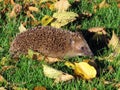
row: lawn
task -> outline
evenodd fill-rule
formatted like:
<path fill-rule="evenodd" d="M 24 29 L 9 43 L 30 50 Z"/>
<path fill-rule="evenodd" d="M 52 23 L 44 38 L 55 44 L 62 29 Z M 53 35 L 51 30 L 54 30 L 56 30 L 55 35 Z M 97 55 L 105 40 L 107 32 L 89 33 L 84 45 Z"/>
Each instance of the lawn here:
<path fill-rule="evenodd" d="M 95 78 L 91 80 L 87 81 L 80 78 L 77 78 L 71 81 L 59 83 L 60 84 L 52 85 L 54 80 L 44 76 L 43 71 L 42 64 L 46 62 L 41 62 L 37 60 L 30 59 L 22 55 L 18 61 L 16 61 L 13 59 L 11 59 L 9 52 L 10 44 L 15 37 L 19 31 L 18 29 L 22 21 L 23 22 L 29 21 L 27 25 L 26 24 L 26 28 L 30 28 L 36 26 L 31 24 L 32 20 L 32 19 L 26 16 L 24 12 L 20 12 L 20 14 L 15 18 L 9 18 L 8 15 L 10 10 L 12 10 L 12 5 L 8 4 L 9 5 L 4 5 L 3 2 L 0 2 L 0 75 L 2 75 L 6 80 L 10 84 L 6 84 L 4 83 L 0 84 L 0 87 L 4 87 L 8 90 L 10 90 L 15 86 L 28 89 L 28 90 L 32 90 L 34 87 L 38 86 L 42 86 L 46 87 L 47 90 L 118 90 L 118 88 L 120 88 L 120 84 L 119 87 L 114 84 L 120 83 L 120 62 L 119 60 L 120 56 L 113 58 L 115 59 L 111 62 L 105 59 L 101 60 L 98 60 L 98 57 L 108 56 L 111 52 L 107 47 L 99 48 L 99 45 L 102 45 L 102 41 L 94 42 L 93 43 L 91 37 L 87 40 L 95 55 L 96 60 L 100 70 L 100 74 Z M 120 31 L 120 10 L 117 6 L 117 4 L 116 0 L 107 0 L 110 6 L 108 8 L 104 8 L 98 9 L 95 13 L 93 7 L 96 4 L 98 4 L 104 0 L 95 0 L 95 3 L 91 0 L 82 0 L 78 3 L 74 3 L 74 5 L 72 0 L 69 0 L 72 6 L 70 7 L 68 11 L 72 11 L 78 14 L 82 14 L 83 12 L 87 12 L 92 13 L 92 17 L 84 18 L 76 20 L 62 27 L 62 28 L 67 29 L 72 31 L 76 31 L 76 27 L 80 25 L 81 26 L 80 30 L 82 31 L 87 30 L 92 27 L 105 27 L 108 33 L 109 33 L 109 37 L 111 37 L 112 29 L 119 37 Z M 39 7 L 40 9 L 37 13 L 33 13 L 34 17 L 39 21 L 46 15 L 53 16 L 51 15 L 55 12 L 49 10 L 48 8 L 42 8 L 42 10 L 39 5 L 37 5 L 38 9 Z M 63 62 L 56 62 L 58 63 L 50 64 L 50 66 L 67 73 L 73 74 L 73 71 L 65 66 Z M 80 61 L 85 57 L 75 57 L 71 58 L 67 58 L 66 60 L 73 61 Z M 4 65 L 5 66 L 11 66 L 11 65 L 15 67 L 14 68 L 6 69 L 8 70 L 3 70 Z M 17 4 L 23 5 L 23 4 L 22 0 L 15 0 Z M 112 83 L 105 84 L 106 80 Z M 5 14 L 2 10 L 6 8 L 7 9 L 9 10 L 5 10 Z M 2 62 L 3 57 L 6 57 L 5 58 L 4 62 Z M 110 67 L 114 68 L 110 72 Z"/>

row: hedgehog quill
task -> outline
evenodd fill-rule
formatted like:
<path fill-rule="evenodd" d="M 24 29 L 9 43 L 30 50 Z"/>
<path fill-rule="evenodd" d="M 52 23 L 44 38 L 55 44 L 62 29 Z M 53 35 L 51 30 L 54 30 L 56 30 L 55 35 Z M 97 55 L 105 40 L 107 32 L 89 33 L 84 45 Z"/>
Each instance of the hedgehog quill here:
<path fill-rule="evenodd" d="M 28 30 L 17 35 L 11 44 L 9 51 L 13 58 L 15 57 L 19 57 L 20 54 L 27 54 L 29 49 L 34 50 L 32 51 L 38 52 L 46 56 L 52 57 L 55 58 L 73 57 L 76 56 L 93 56 L 93 54 L 88 45 L 86 41 L 82 35 L 78 33 L 72 32 L 67 30 L 59 29 L 49 26 L 39 26 L 32 28 Z"/>

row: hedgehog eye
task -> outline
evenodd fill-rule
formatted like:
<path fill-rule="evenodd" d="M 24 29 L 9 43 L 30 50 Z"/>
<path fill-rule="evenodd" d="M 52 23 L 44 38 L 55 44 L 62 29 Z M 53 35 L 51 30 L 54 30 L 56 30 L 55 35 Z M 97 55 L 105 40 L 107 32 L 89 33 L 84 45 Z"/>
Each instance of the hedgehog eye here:
<path fill-rule="evenodd" d="M 86 50 L 86 47 L 82 46 L 81 49 L 81 50 L 85 51 L 83 50 Z"/>

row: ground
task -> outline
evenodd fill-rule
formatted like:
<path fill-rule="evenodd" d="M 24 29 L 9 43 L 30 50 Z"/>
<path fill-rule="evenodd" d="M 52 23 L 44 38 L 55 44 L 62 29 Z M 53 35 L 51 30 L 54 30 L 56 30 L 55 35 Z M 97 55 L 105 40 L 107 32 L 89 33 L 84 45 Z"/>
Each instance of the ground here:
<path fill-rule="evenodd" d="M 0 58 L 1 61 L 4 56 L 5 58 L 10 61 L 4 64 L 4 66 L 8 66 L 12 65 L 16 67 L 3 71 L 1 71 L 2 69 L 2 65 L 0 66 L 1 75 L 9 82 L 11 86 L 5 86 L 5 84 L 0 85 L 3 86 L 9 89 L 13 86 L 16 86 L 29 89 L 30 90 L 34 88 L 36 86 L 43 86 L 47 88 L 47 90 L 117 90 L 118 87 L 116 87 L 112 84 L 108 84 L 108 85 L 103 82 L 107 81 L 110 81 L 114 83 L 120 83 L 120 67 L 119 56 L 115 58 L 114 58 L 113 62 L 109 62 L 106 60 L 98 61 L 99 63 L 100 73 L 97 77 L 92 80 L 88 81 L 86 81 L 80 78 L 67 82 L 60 83 L 52 86 L 53 80 L 44 76 L 42 68 L 42 64 L 45 63 L 36 60 L 30 59 L 22 55 L 18 62 L 10 58 L 9 50 L 10 46 L 10 44 L 17 34 L 19 32 L 18 27 L 19 27 L 21 22 L 29 21 L 32 19 L 30 19 L 23 14 L 21 11 L 20 15 L 15 18 L 10 19 L 7 15 L 9 14 L 7 13 L 6 13 L 2 15 L 2 13 L 0 13 Z M 70 23 L 68 25 L 61 27 L 67 29 L 74 31 L 76 30 L 76 26 L 81 25 L 81 30 L 86 30 L 92 27 L 96 27 L 100 26 L 101 27 L 105 27 L 109 35 L 109 37 L 111 37 L 111 33 L 113 29 L 118 36 L 119 36 L 120 32 L 120 10 L 117 6 L 116 0 L 108 0 L 106 1 L 110 4 L 109 8 L 103 8 L 99 9 L 98 8 L 96 12 L 94 12 L 92 0 L 82 0 L 76 5 L 71 6 L 69 11 L 72 11 L 78 14 L 80 14 L 85 11 L 86 11 L 93 14 L 93 16 L 89 18 L 80 19 Z M 71 70 L 64 65 L 64 62 L 60 62 L 49 65 L 55 68 L 68 73 L 73 74 L 72 70 Z M 39 13 L 33 13 L 35 17 L 37 20 L 41 20 L 44 15 L 51 15 L 54 13 L 49 10 L 45 8 L 42 8 Z M 95 51 L 95 57 L 101 57 L 107 55 L 109 55 L 110 51 L 104 47 L 103 49 L 102 47 L 102 52 L 98 51 Z M 65 60 L 74 61 L 80 61 L 84 58 L 82 57 L 75 57 L 73 58 L 69 58 Z M 107 68 L 111 65 L 114 70 L 112 72 Z M 28 28 L 34 27 L 34 25 L 29 24 L 25 27 Z M 97 1 L 93 3 L 99 4 L 102 0 L 95 0 Z M 3 7 L 0 7 L 0 10 L 3 10 Z M 11 5 L 6 6 L 12 8 Z M 22 5 L 22 2 L 19 3 Z M 17 2 L 18 4 L 20 0 Z M 100 45 L 98 44 L 96 43 L 96 45 Z M 72 0 L 69 1 L 72 2 Z"/>

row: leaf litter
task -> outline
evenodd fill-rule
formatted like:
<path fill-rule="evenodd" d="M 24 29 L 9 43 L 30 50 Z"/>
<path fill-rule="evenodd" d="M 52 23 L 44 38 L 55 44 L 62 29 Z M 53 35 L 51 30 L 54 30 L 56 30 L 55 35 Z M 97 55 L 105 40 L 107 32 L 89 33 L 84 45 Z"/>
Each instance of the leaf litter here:
<path fill-rule="evenodd" d="M 69 9 L 71 5 L 68 1 L 69 0 L 58 0 L 60 1 L 55 0 L 42 0 L 38 1 L 34 0 L 25 0 L 23 1 L 24 5 L 21 5 L 14 2 L 14 0 L 0 0 L 0 2 L 4 2 L 4 6 L 8 4 L 10 4 L 12 5 L 12 9 L 11 11 L 9 10 L 9 18 L 17 18 L 17 16 L 19 16 L 21 12 L 23 12 L 27 15 L 23 17 L 33 18 L 32 19 L 32 25 L 37 25 L 41 24 L 43 26 L 50 25 L 54 27 L 61 28 L 59 27 L 65 26 L 69 23 L 70 23 L 76 20 L 77 16 L 78 17 L 80 16 L 78 14 L 74 12 L 70 12 Z M 67 66 L 69 67 L 71 66 L 74 71 L 74 75 L 75 74 L 87 80 L 92 79 L 96 77 L 97 72 L 95 67 L 91 65 L 86 62 L 82 61 L 84 62 L 74 62 L 74 64 L 70 62 L 67 62 Z M 43 69 L 45 76 L 49 77 L 50 78 L 54 79 L 54 83 L 57 83 L 70 80 L 74 78 L 75 77 L 71 75 L 55 69 L 46 65 L 43 65 Z M 119 39 L 115 33 L 113 31 L 113 34 L 111 39 L 109 42 L 108 47 L 113 49 L 113 53 L 106 57 L 111 61 L 111 60 L 113 61 L 115 57 L 117 57 L 120 52 L 119 45 L 120 45 L 119 40 Z M 42 19 L 40 21 L 35 17 L 33 13 L 39 13 L 40 9 L 37 6 L 38 4 L 41 5 L 40 8 L 45 8 L 41 6 L 44 2 L 46 4 L 45 7 L 47 6 L 52 12 L 53 10 L 53 14 L 52 16 L 46 15 L 44 15 Z M 45 59 L 44 60 L 49 62 L 52 63 L 58 61 L 62 61 L 56 58 L 47 57 L 47 58 L 42 55 L 39 54 L 31 51 L 28 51 L 28 58 L 35 59 L 33 58 L 35 54 L 37 55 L 37 59 L 41 60 Z M 104 27 L 93 27 L 95 28 L 90 28 L 89 31 L 92 32 L 99 34 L 107 35 L 107 33 Z M 101 0 L 103 1 L 99 4 L 94 6 L 94 10 L 95 12 L 99 9 L 104 8 L 108 8 L 110 7 L 110 3 L 109 5 L 106 0 Z M 7 70 L 10 68 L 12 68 L 12 66 L 5 66 L 5 62 L 3 57 L 1 64 L 3 65 L 3 71 Z M 22 23 L 19 27 L 19 29 L 20 33 L 27 30 L 23 24 Z M 110 66 L 109 69 L 110 72 L 114 71 L 112 66 Z M 22 89 L 24 88 L 18 87 L 14 87 L 14 90 Z M 0 81 L 4 81 L 4 79 L 0 74 Z M 31 6 L 33 5 L 27 5 L 27 3 L 31 3 L 31 2 L 35 5 Z M 113 85 L 118 87 L 120 86 L 119 83 L 117 84 L 115 84 Z M 36 90 L 43 87 L 36 87 L 35 90 Z M 0 87 L 0 89 L 7 90 L 3 87 Z M 8 12 L 6 9 L 5 12 L 5 13 Z M 49 72 L 51 71 L 55 72 L 53 73 Z M 90 16 L 91 18 L 91 15 L 87 15 Z M 27 90 L 27 89 L 23 89 L 25 90 Z M 79 0 L 74 0 L 77 1 Z M 118 6 L 119 8 L 119 3 Z M 25 8 L 27 9 L 22 9 Z M 50 3 L 48 2 L 50 1 Z M 112 60 L 111 58 L 112 56 Z M 104 59 L 103 57 L 102 59 Z M 46 90 L 45 88 L 44 90 Z M 90 72 L 92 73 L 89 73 Z"/>

